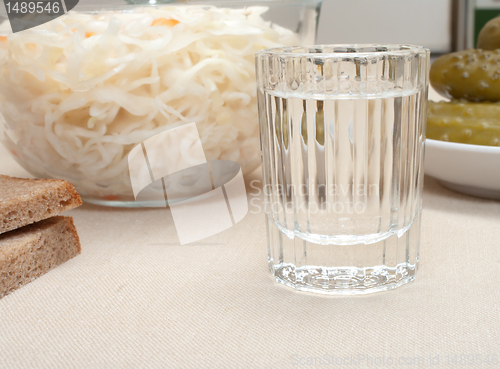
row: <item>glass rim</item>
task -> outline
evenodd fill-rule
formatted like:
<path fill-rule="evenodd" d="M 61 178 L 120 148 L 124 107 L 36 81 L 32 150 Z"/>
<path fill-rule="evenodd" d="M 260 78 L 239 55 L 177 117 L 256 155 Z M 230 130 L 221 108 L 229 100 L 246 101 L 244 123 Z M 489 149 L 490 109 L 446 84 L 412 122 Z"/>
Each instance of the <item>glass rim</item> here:
<path fill-rule="evenodd" d="M 150 8 L 168 6 L 201 6 L 205 7 L 242 6 L 297 6 L 301 5 L 306 6 L 323 4 L 324 0 L 215 0 L 211 1 L 201 0 L 116 0 L 107 4 L 101 0 L 82 0 L 71 10 L 80 13 L 91 13 L 105 11 L 121 11 L 145 7 Z M 0 6 L 0 19 L 5 20 L 7 16 L 5 7 Z"/>
<path fill-rule="evenodd" d="M 111 4 L 105 4 L 100 0 L 88 0 L 84 3 L 80 2 L 75 8 L 77 10 L 87 8 L 104 9 L 108 8 L 112 9 L 116 7 L 152 7 L 175 6 L 202 6 L 209 7 L 213 6 L 217 7 L 237 5 L 246 6 L 251 6 L 248 4 L 255 4 L 255 6 L 265 6 L 280 5 L 284 6 L 289 5 L 293 6 L 300 5 L 320 4 L 325 0 L 215 0 L 211 1 L 203 0 L 115 0 L 115 2 Z"/>
<path fill-rule="evenodd" d="M 325 0 L 215 0 L 211 1 L 201 0 L 124 0 L 122 1 L 127 2 L 131 5 L 159 5 L 178 4 L 182 5 L 188 3 L 198 3 L 205 4 L 209 6 L 214 3 L 221 3 L 223 4 L 232 3 L 290 3 L 294 4 L 299 3 L 319 3 Z M 98 3 L 102 0 L 92 0 Z"/>
<path fill-rule="evenodd" d="M 256 53 L 256 56 L 261 56 L 302 57 L 327 58 L 352 57 L 363 57 L 384 56 L 397 55 L 426 54 L 430 54 L 430 49 L 423 46 L 407 44 L 325 44 L 301 46 L 277 47 L 262 50 Z M 347 50 L 341 51 L 323 52 L 319 50 L 319 52 L 313 52 L 309 50 L 316 50 L 324 48 L 343 48 Z M 362 51 L 366 49 L 380 48 L 381 50 Z M 304 50 L 304 52 L 296 52 L 296 50 Z M 352 49 L 355 51 L 350 51 L 347 49 Z"/>

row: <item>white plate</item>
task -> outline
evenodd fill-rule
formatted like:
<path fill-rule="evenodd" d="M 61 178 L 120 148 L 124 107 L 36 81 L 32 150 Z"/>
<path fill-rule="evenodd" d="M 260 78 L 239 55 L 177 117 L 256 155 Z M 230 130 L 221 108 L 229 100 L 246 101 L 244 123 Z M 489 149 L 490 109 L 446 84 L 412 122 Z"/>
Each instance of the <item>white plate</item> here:
<path fill-rule="evenodd" d="M 446 187 L 461 193 L 485 198 L 500 199 L 500 147 L 464 144 L 427 139 L 425 153 L 425 173 L 436 178 Z"/>

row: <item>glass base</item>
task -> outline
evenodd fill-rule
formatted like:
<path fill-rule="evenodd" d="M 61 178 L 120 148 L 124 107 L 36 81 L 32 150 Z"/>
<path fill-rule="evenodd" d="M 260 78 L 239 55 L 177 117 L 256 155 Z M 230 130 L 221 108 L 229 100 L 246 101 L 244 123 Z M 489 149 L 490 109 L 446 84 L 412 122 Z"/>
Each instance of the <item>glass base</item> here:
<path fill-rule="evenodd" d="M 104 197 L 96 197 L 81 195 L 82 201 L 96 205 L 110 207 L 133 208 L 165 208 L 165 207 L 178 202 L 184 202 L 192 200 L 192 197 L 180 198 L 163 201 L 136 201 L 133 196 L 109 196 L 108 198 Z M 243 175 L 246 176 L 254 171 L 259 165 L 259 163 L 254 163 L 252 164 L 246 164 L 246 166 L 241 168 Z M 44 178 L 43 176 L 39 176 L 39 178 Z"/>
<path fill-rule="evenodd" d="M 82 201 L 101 206 L 116 207 L 139 208 L 164 208 L 177 203 L 182 202 L 186 203 L 194 200 L 200 196 L 193 198 L 191 197 L 181 198 L 165 201 L 167 200 L 159 201 L 141 201 L 113 200 L 99 199 L 93 198 L 89 198 L 82 196 Z"/>
<path fill-rule="evenodd" d="M 420 214 L 417 214 L 412 222 L 400 232 L 388 233 L 368 242 L 366 238 L 360 235 L 358 243 L 345 244 L 336 236 L 330 238 L 331 244 L 311 242 L 296 235 L 289 237 L 267 215 L 268 252 L 269 269 L 275 280 L 280 283 L 298 290 L 326 294 L 342 294 L 347 295 L 364 294 L 393 289 L 414 280 L 418 265 L 420 234 Z M 346 237 L 350 240 L 352 236 Z"/>
<path fill-rule="evenodd" d="M 90 203 L 95 205 L 111 207 L 134 208 L 153 208 L 166 207 L 165 201 L 148 201 L 150 202 L 142 201 L 136 201 L 130 200 L 132 201 L 120 200 L 107 200 L 103 199 L 89 198 L 82 196 L 82 200 L 85 202 Z"/>
<path fill-rule="evenodd" d="M 272 272 L 276 281 L 287 286 L 303 291 L 325 294 L 342 294 L 346 295 L 361 294 L 365 294 L 382 291 L 391 290 L 414 280 L 417 267 L 414 265 L 401 264 L 394 268 L 379 266 L 372 268 L 329 268 L 313 266 L 309 266 L 297 268 L 293 265 L 282 265 L 274 266 L 273 261 L 269 260 L 270 268 L 275 269 Z"/>

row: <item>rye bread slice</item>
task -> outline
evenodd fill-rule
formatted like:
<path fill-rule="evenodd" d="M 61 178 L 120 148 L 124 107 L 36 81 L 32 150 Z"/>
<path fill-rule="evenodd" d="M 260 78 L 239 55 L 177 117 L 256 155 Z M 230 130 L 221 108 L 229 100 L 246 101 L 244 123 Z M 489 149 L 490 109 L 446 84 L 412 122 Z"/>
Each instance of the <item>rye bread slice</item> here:
<path fill-rule="evenodd" d="M 82 201 L 72 184 L 64 180 L 52 179 L 24 179 L 11 177 L 0 175 L 0 234 L 53 216 L 81 205 Z"/>
<path fill-rule="evenodd" d="M 41 276 L 57 266 L 79 254 L 81 250 L 79 238 L 71 217 L 61 216 L 56 216 L 0 235 L 0 298 Z"/>

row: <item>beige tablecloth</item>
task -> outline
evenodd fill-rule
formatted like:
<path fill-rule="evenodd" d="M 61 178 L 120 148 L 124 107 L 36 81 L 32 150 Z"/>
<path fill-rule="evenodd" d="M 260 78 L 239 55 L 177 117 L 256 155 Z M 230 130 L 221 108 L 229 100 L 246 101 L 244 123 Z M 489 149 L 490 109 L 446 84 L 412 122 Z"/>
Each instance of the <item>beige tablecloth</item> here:
<path fill-rule="evenodd" d="M 415 281 L 394 291 L 354 297 L 328 297 L 295 291 L 275 283 L 268 273 L 264 216 L 253 204 L 246 218 L 232 228 L 195 245 L 179 246 L 170 211 L 163 209 L 124 209 L 100 207 L 87 204 L 66 214 L 73 216 L 82 242 L 82 254 L 21 289 L 0 300 L 0 368 L 264 368 L 317 367 L 389 368 L 393 367 L 446 368 L 470 367 L 487 368 L 500 366 L 500 293 L 497 283 L 500 270 L 500 202 L 464 196 L 446 189 L 428 176 L 425 181 L 420 267 Z M 22 177 L 30 175 L 14 162 L 4 148 L 0 146 L 0 173 Z M 246 178 L 247 182 L 260 178 L 258 171 Z M 251 188 L 250 198 L 257 198 L 257 190 Z"/>

